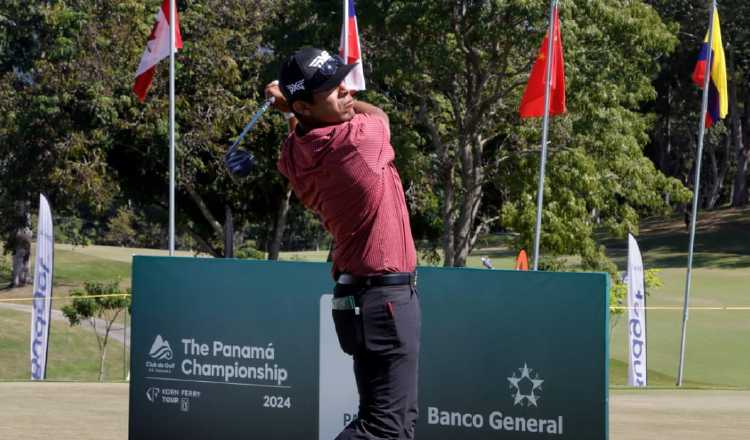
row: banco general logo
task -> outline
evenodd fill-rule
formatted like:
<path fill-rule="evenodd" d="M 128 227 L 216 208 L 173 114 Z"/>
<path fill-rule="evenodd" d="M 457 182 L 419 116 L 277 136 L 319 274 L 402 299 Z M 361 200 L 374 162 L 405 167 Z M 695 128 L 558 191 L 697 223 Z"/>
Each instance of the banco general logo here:
<path fill-rule="evenodd" d="M 538 407 L 538 402 L 541 396 L 535 393 L 542 391 L 542 385 L 544 381 L 539 376 L 534 370 L 529 368 L 525 362 L 523 368 L 518 369 L 520 376 L 514 371 L 511 377 L 507 378 L 510 384 L 510 389 L 516 393 L 512 394 L 514 400 L 514 406 L 524 406 L 524 401 L 526 406 Z"/>
<path fill-rule="evenodd" d="M 157 335 L 153 344 L 150 350 L 149 355 L 151 358 L 159 360 L 171 360 L 173 357 L 173 352 L 169 343 L 167 340 L 162 338 L 161 335 Z"/>
<path fill-rule="evenodd" d="M 153 403 L 157 400 L 160 393 L 160 389 L 157 387 L 149 387 L 146 392 L 146 396 L 149 401 Z"/>

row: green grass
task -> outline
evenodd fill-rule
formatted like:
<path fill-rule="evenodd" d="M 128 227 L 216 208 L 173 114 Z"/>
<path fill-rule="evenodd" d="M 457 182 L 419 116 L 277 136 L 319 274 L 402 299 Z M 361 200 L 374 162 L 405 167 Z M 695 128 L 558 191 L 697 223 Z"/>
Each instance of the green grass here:
<path fill-rule="evenodd" d="M 97 381 L 99 373 L 99 349 L 93 332 L 79 327 L 72 327 L 63 321 L 53 320 L 50 331 L 50 339 L 47 366 L 47 380 Z M 28 380 L 30 376 L 29 342 L 30 338 L 30 313 L 0 309 L 0 376 L 0 380 Z M 107 347 L 107 359 L 105 363 L 105 380 L 123 380 L 123 345 L 111 339 Z"/>
<path fill-rule="evenodd" d="M 647 306 L 675 306 L 678 310 L 651 310 L 647 312 L 648 344 L 648 366 L 651 373 L 667 377 L 667 382 L 674 383 L 679 363 L 682 311 L 686 278 L 688 234 L 681 217 L 667 221 L 647 220 L 643 224 L 638 238 L 646 269 L 661 268 L 662 287 L 649 291 Z M 700 213 L 690 299 L 690 306 L 750 306 L 750 210 L 723 210 Z M 684 379 L 694 384 L 750 388 L 750 310 L 693 310 L 689 313 Z M 615 328 L 610 346 L 611 356 L 615 361 L 626 362 L 628 354 L 626 317 L 622 317 Z M 625 269 L 627 256 L 625 241 L 606 240 L 608 250 L 621 269 Z M 626 371 L 612 376 L 612 384 L 625 384 Z"/>
<path fill-rule="evenodd" d="M 113 280 L 124 280 L 131 278 L 131 263 L 95 257 L 79 251 L 70 251 L 57 249 L 55 253 L 55 285 L 79 286 L 83 281 L 96 282 L 105 282 Z"/>

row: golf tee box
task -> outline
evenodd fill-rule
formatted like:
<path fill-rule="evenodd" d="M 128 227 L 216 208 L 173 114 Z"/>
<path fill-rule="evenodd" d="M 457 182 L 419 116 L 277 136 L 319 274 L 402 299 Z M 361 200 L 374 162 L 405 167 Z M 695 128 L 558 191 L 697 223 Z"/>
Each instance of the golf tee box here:
<path fill-rule="evenodd" d="M 296 438 L 331 440 L 357 415 L 357 395 L 351 359 L 340 351 L 331 316 L 333 282 L 328 264 L 164 257 L 134 257 L 133 284 L 129 434 L 131 440 L 160 439 L 243 439 L 284 440 Z M 439 268 L 418 268 L 418 286 L 422 310 L 418 437 L 436 440 L 543 439 L 608 439 L 608 275 L 597 273 L 561 273 Z"/>

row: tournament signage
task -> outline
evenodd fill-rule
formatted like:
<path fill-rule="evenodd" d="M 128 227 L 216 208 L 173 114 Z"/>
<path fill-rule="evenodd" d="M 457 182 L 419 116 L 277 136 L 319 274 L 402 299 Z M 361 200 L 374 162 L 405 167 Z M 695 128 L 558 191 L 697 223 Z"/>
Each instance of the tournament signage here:
<path fill-rule="evenodd" d="M 647 354 L 646 331 L 645 291 L 644 280 L 644 268 L 641 254 L 636 239 L 629 233 L 628 238 L 628 274 L 627 278 L 628 310 L 628 343 L 629 353 L 628 376 L 628 385 L 636 387 L 647 387 Z"/>
<path fill-rule="evenodd" d="M 340 351 L 330 315 L 331 289 L 330 266 L 322 264 L 176 258 L 136 257 L 134 261 L 133 295 L 132 376 L 130 395 L 130 439 L 256 438 L 261 439 L 317 438 L 330 440 L 357 415 L 357 397 L 350 358 Z M 607 439 L 607 276 L 599 274 L 530 272 L 420 268 L 419 285 L 423 313 L 418 437 L 433 439 Z"/>
<path fill-rule="evenodd" d="M 47 200 L 41 193 L 39 207 L 35 267 L 34 273 L 32 313 L 30 334 L 31 374 L 31 380 L 44 380 L 46 376 L 46 365 L 48 349 L 48 343 L 51 313 L 51 304 L 53 272 L 54 241 L 51 211 Z"/>

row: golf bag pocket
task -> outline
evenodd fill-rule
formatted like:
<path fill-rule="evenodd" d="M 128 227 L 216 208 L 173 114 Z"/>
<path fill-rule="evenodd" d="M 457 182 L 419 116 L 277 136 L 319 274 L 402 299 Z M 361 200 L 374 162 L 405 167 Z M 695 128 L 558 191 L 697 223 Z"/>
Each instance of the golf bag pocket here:
<path fill-rule="evenodd" d="M 353 355 L 362 345 L 362 316 L 356 313 L 354 309 L 342 310 L 336 310 L 332 310 L 335 328 L 340 346 L 343 352 L 349 355 Z"/>

